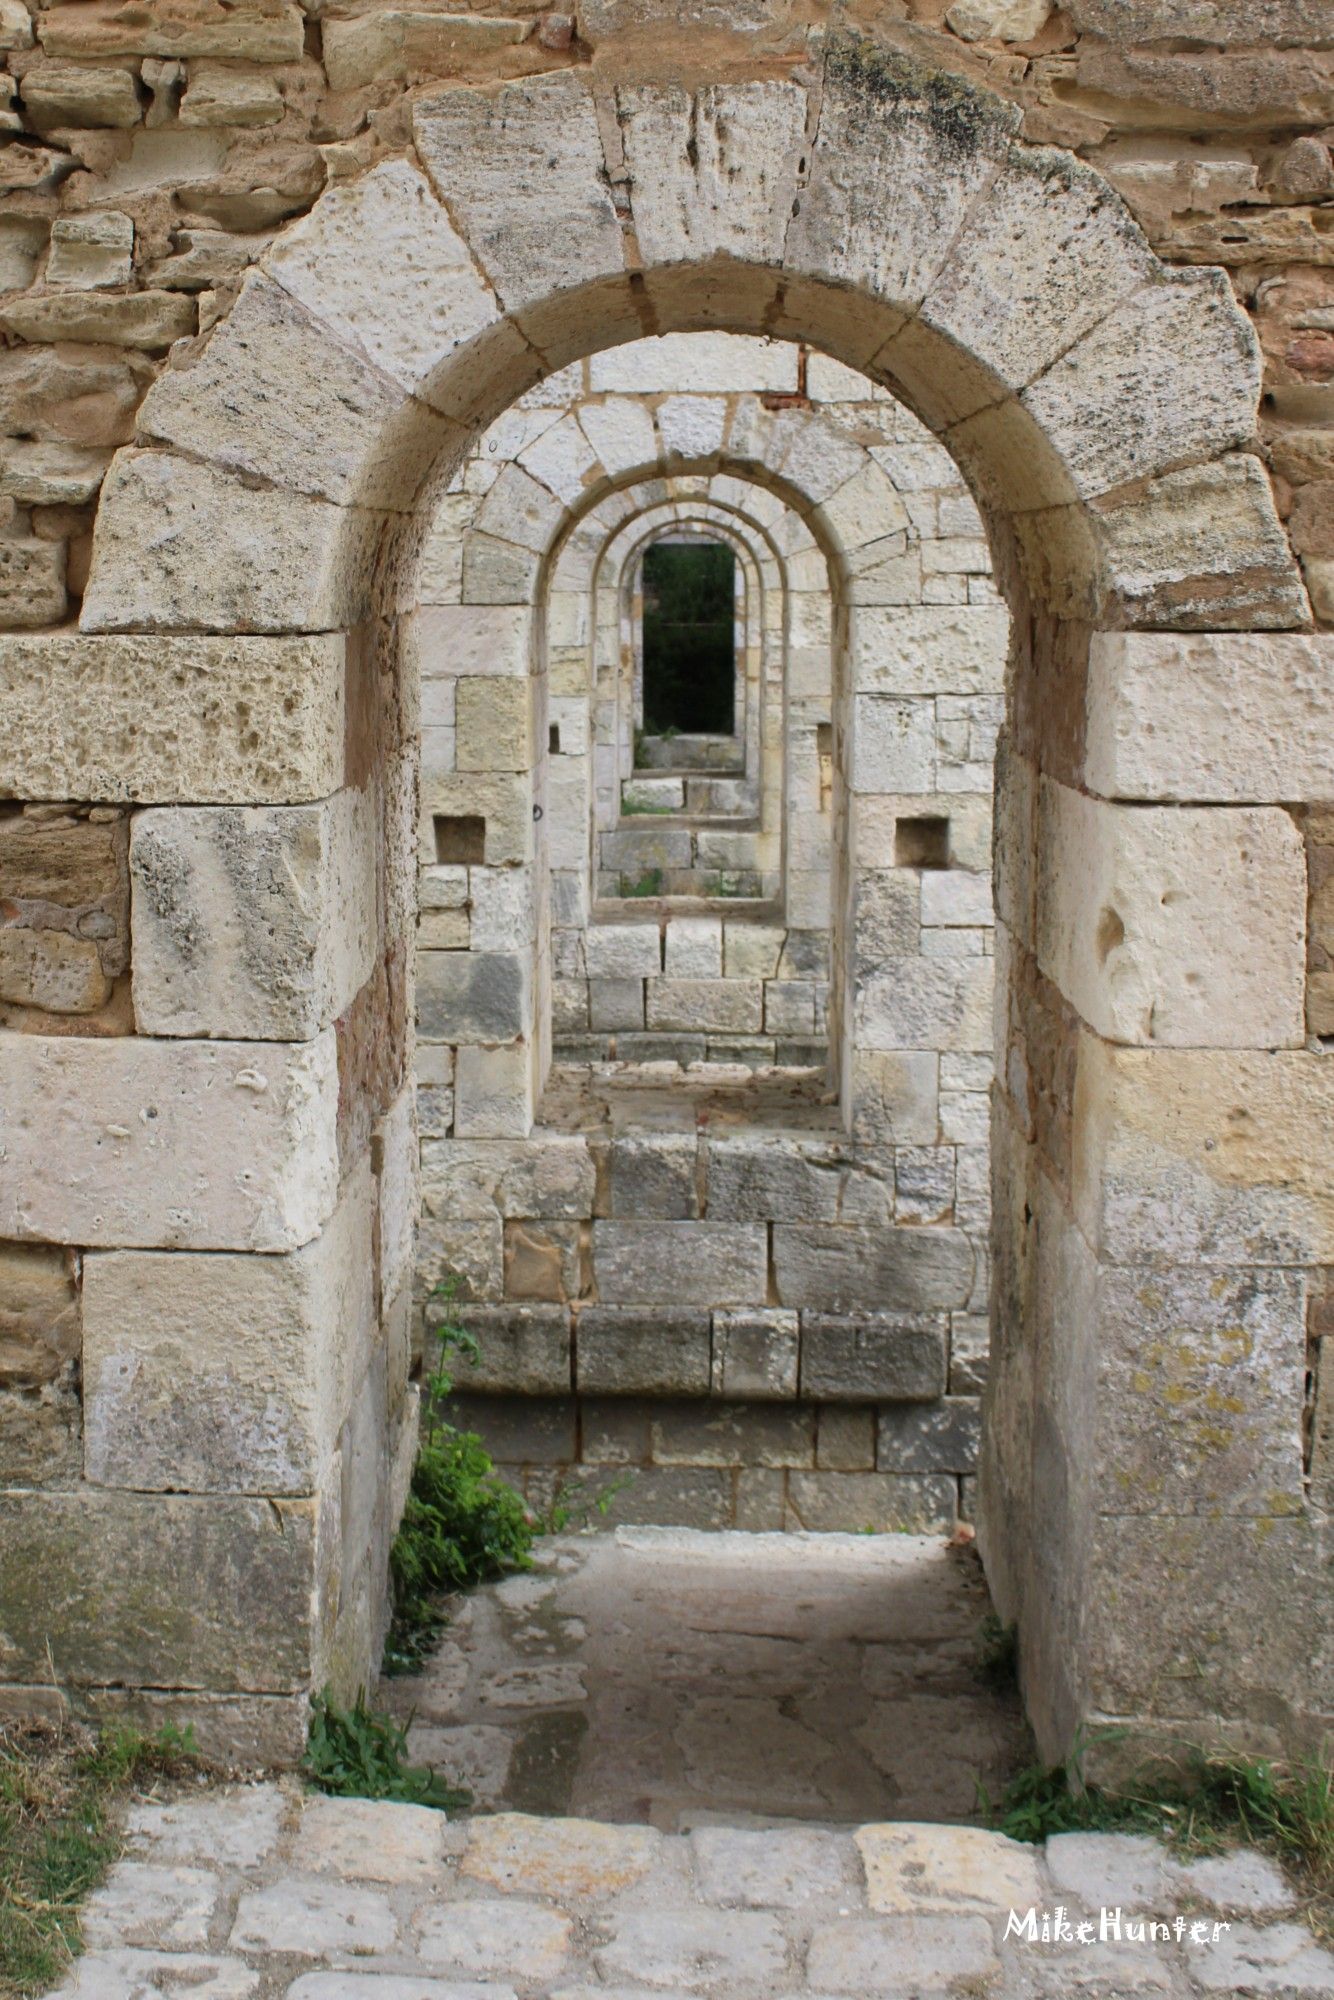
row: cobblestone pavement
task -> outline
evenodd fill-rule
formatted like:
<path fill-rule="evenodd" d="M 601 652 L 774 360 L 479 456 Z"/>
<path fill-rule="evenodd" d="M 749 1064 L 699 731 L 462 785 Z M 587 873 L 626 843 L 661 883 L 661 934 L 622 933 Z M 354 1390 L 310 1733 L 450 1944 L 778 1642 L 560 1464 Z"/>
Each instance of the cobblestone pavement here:
<path fill-rule="evenodd" d="M 1179 1867 L 1151 1839 L 1064 1835 L 1037 1851 L 975 1827 L 889 1823 L 850 1829 L 701 1827 L 686 1835 L 651 1828 L 503 1814 L 453 1822 L 419 1807 L 304 1797 L 292 1783 L 205 1792 L 133 1809 L 128 1854 L 86 1908 L 87 1951 L 61 1991 L 85 2000 L 543 2000 L 781 2000 L 781 1996 L 906 2000 L 1127 2000 L 1127 1996 L 1329 1996 L 1334 1990 L 1334 1957 L 1315 1945 L 1272 1864 L 1246 1852 Z M 1122 1941 L 1035 1943 L 1003 1938 L 1009 1911 L 1051 1919 L 1059 1904 L 1065 1924 L 1097 1927 L 1101 1910 L 1120 1911 Z M 1164 1942 L 1130 1941 L 1128 1929 L 1143 1918 L 1169 1926 Z"/>
<path fill-rule="evenodd" d="M 623 1527 L 608 1535 L 566 1536 L 538 1543 L 537 1570 L 461 1599 L 445 1639 L 421 1676 L 381 1683 L 380 1700 L 411 1720 L 410 1741 L 416 1755 L 470 1787 L 479 1805 L 687 1830 L 703 1821 L 787 1818 L 854 1825 L 871 1819 L 964 1820 L 976 1816 L 979 1779 L 994 1797 L 1029 1753 L 1018 1702 L 979 1675 L 979 1633 L 990 1602 L 976 1557 L 937 1538 L 897 1535 L 763 1535 Z"/>

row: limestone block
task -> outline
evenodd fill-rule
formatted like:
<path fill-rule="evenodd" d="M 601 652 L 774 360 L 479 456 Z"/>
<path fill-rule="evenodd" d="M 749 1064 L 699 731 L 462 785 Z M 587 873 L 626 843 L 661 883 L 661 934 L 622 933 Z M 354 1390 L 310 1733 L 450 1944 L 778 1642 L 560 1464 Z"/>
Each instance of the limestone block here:
<path fill-rule="evenodd" d="M 664 967 L 668 979 L 710 980 L 723 978 L 722 952 L 723 936 L 722 920 L 715 918 L 677 918 L 669 919 L 665 931 Z"/>
<path fill-rule="evenodd" d="M 713 1315 L 712 1394 L 730 1399 L 764 1401 L 793 1399 L 798 1392 L 799 1322 L 797 1313 L 778 1310 L 717 1312 Z"/>
<path fill-rule="evenodd" d="M 416 1294 L 423 1300 L 436 1283 L 451 1283 L 456 1300 L 462 1302 L 497 1300 L 503 1294 L 503 1229 L 498 1215 L 486 1222 L 441 1220 L 425 1215 L 419 1225 L 415 1277 Z M 426 1302 L 425 1311 L 429 1314 L 435 1310 Z"/>
<path fill-rule="evenodd" d="M 928 1408 L 901 1406 L 880 1411 L 877 1422 L 877 1469 L 882 1471 L 968 1474 L 976 1470 L 981 1427 L 980 1400 L 972 1396 L 945 1396 Z"/>
<path fill-rule="evenodd" d="M 577 72 L 562 71 L 506 84 L 487 95 L 459 88 L 415 100 L 413 122 L 416 146 L 433 184 L 439 189 L 508 311 L 519 311 L 561 290 L 623 273 L 622 230 L 608 188 L 606 165 L 591 91 Z"/>
<path fill-rule="evenodd" d="M 470 869 L 471 942 L 474 949 L 482 952 L 524 948 L 533 944 L 536 934 L 535 883 L 532 871 L 526 868 L 491 869 L 479 865 Z"/>
<path fill-rule="evenodd" d="M 855 1035 L 859 1049 L 985 1051 L 991 1047 L 992 963 L 985 958 L 904 958 L 888 960 L 860 983 L 854 1000 Z"/>
<path fill-rule="evenodd" d="M 1223 273 L 1176 271 L 1129 298 L 1056 360 L 1021 396 L 1082 499 L 1135 479 L 1149 477 L 1182 460 L 1216 455 L 1253 437 L 1260 380 L 1258 343 Z"/>
<path fill-rule="evenodd" d="M 769 925 L 727 922 L 724 926 L 724 975 L 729 978 L 772 978 L 777 972 L 785 935 L 782 929 Z"/>
<path fill-rule="evenodd" d="M 1097 523 L 1110 603 L 1122 625 L 1155 629 L 1302 629 L 1310 623 L 1310 606 L 1282 527 L 1277 518 L 1268 473 L 1253 455 L 1242 454 L 1212 465 L 1192 466 L 1150 481 L 1132 497 L 1098 508 Z M 1021 544 L 1030 534 L 1049 546 L 1054 525 L 1048 517 L 1016 520 Z"/>
<path fill-rule="evenodd" d="M 234 472 L 346 505 L 409 507 L 426 472 L 455 435 L 446 420 L 332 336 L 273 278 L 254 270 L 245 279 L 237 301 L 188 364 L 162 372 L 139 411 L 136 434 L 140 442 L 163 442 Z"/>
<path fill-rule="evenodd" d="M 837 1221 L 847 1178 L 853 1170 L 851 1152 L 843 1147 L 765 1133 L 710 1136 L 707 1145 L 708 1212 L 711 1219 L 735 1221 Z"/>
<path fill-rule="evenodd" d="M 569 1395 L 573 1383 L 569 1311 L 557 1304 L 507 1305 L 470 1305 L 466 1312 L 467 1330 L 476 1338 L 481 1352 L 478 1361 L 464 1355 L 450 1363 L 459 1392 L 501 1392 L 528 1395 Z"/>
<path fill-rule="evenodd" d="M 12 641 L 0 650 L 0 698 L 9 721 L 0 762 L 0 794 L 20 798 L 261 803 L 307 800 L 330 794 L 343 783 L 346 706 L 346 648 L 341 635 L 319 634 L 287 638 L 130 635 L 106 638 L 63 633 Z"/>
<path fill-rule="evenodd" d="M 587 981 L 589 1024 L 594 1031 L 641 1030 L 644 1025 L 644 983 L 641 979 L 627 978 L 600 979 L 592 978 Z"/>
<path fill-rule="evenodd" d="M 957 1516 L 957 1486 L 953 1476 L 822 1471 L 793 1471 L 788 1475 L 786 1527 L 816 1532 L 864 1533 L 868 1531 L 942 1535 L 951 1532 Z M 897 1938 L 881 1959 L 866 1953 L 856 1927 L 818 1932 L 810 1963 L 824 1986 L 840 1986 L 851 1993 L 863 1992 L 868 1978 L 886 1982 L 900 1976 L 904 1966 L 931 1964 L 930 1978 L 940 1976 L 941 1954 L 928 1946 L 929 1960 L 905 1956 L 903 1941 Z M 968 1964 L 971 1971 L 985 1971 L 987 1960 L 980 1948 L 986 1932 L 973 1942 L 975 1955 Z"/>
<path fill-rule="evenodd" d="M 111 454 L 54 441 L 36 442 L 14 439 L 8 442 L 6 462 L 0 468 L 0 492 L 25 505 L 60 506 L 82 506 L 96 495 Z"/>
<path fill-rule="evenodd" d="M 932 1402 L 946 1393 L 947 1320 L 940 1314 L 896 1314 L 871 1310 L 853 1318 L 808 1311 L 802 1314 L 801 1395 L 819 1402 L 857 1403 Z"/>
<path fill-rule="evenodd" d="M 451 1219 L 484 1219 L 492 1216 L 578 1219 L 592 1214 L 596 1171 L 583 1136 L 542 1131 L 517 1144 L 509 1141 L 423 1140 L 422 1150 L 422 1195 L 428 1213 Z"/>
<path fill-rule="evenodd" d="M 773 1259 L 778 1298 L 782 1304 L 835 1315 L 871 1311 L 912 1312 L 957 1309 L 967 1304 L 974 1273 L 974 1248 L 962 1232 L 952 1228 L 876 1227 L 776 1223 L 773 1228 Z"/>
<path fill-rule="evenodd" d="M 764 1225 L 693 1221 L 643 1221 L 597 1220 L 593 1225 L 593 1260 L 599 1299 L 605 1304 L 723 1307 L 762 1304 L 767 1298 L 767 1250 Z"/>
<path fill-rule="evenodd" d="M 455 1082 L 455 1133 L 461 1138 L 526 1137 L 533 1124 L 533 1080 L 531 1051 L 525 1043 L 493 1049 L 467 1045 L 458 1049 Z"/>
<path fill-rule="evenodd" d="M 57 341 L 95 343 L 156 353 L 195 331 L 196 315 L 194 300 L 180 293 L 168 291 L 144 291 L 116 297 L 100 297 L 93 293 L 59 291 L 12 296 L 0 310 L 0 327 L 27 342 Z"/>
<path fill-rule="evenodd" d="M 656 975 L 661 971 L 661 937 L 657 924 L 627 923 L 623 924 L 592 925 L 585 936 L 586 961 L 590 976 L 602 978 L 620 978 Z"/>
<path fill-rule="evenodd" d="M 996 38 L 1008 42 L 1024 42 L 1035 36 L 1044 25 L 1052 10 L 1053 0 L 955 0 L 955 4 L 947 10 L 946 20 L 955 33 L 968 42 Z"/>
<path fill-rule="evenodd" d="M 58 623 L 64 618 L 67 603 L 65 583 L 66 555 L 64 544 L 30 537 L 0 540 L 0 630 L 27 630 Z"/>
<path fill-rule="evenodd" d="M 472 15 L 442 17 L 419 7 L 386 11 L 350 20 L 328 19 L 323 24 L 322 52 L 331 87 L 341 92 L 384 79 L 401 82 L 415 74 L 448 74 L 524 39 L 524 24 L 503 18 Z"/>
<path fill-rule="evenodd" d="M 530 670 L 530 616 L 522 606 L 457 604 L 425 605 L 414 615 L 415 642 L 423 680 L 441 677 L 500 675 L 526 676 Z"/>
<path fill-rule="evenodd" d="M 87 1015 L 104 1006 L 112 992 L 96 940 L 73 936 L 61 929 L 17 927 L 0 930 L 0 1002 L 58 1014 Z"/>
<path fill-rule="evenodd" d="M 936 721 L 934 703 L 928 699 L 871 694 L 854 697 L 851 789 L 858 794 L 877 793 L 932 792 L 935 788 L 936 766 Z"/>
<path fill-rule="evenodd" d="M 957 869 L 923 871 L 920 890 L 922 924 L 934 926 L 988 926 L 994 921 L 990 880 L 987 876 Z"/>
<path fill-rule="evenodd" d="M 799 185 L 800 164 L 806 148 L 807 97 L 798 85 L 772 81 L 705 86 L 692 93 L 683 89 L 643 87 L 619 90 L 617 99 L 636 235 L 647 267 L 694 262 L 719 254 L 777 265 L 782 263 L 785 236 Z"/>
<path fill-rule="evenodd" d="M 1325 1170 L 1328 1134 L 1334 1114 L 1334 1071 L 1321 1053 L 1119 1049 L 1081 1034 L 1076 1079 L 1072 1192 L 1076 1220 L 1096 1255 L 1108 1263 L 1209 1262 L 1221 1265 L 1317 1264 L 1334 1261 L 1334 1200 Z"/>
<path fill-rule="evenodd" d="M 1307 1348 L 1304 1286 L 1297 1272 L 1259 1269 L 1241 1273 L 1161 1265 L 1155 1269 L 1103 1269 L 1098 1282 L 1098 1362 L 1100 1389 L 1110 1408 L 1132 1407 L 1135 1421 L 1095 1440 L 1095 1463 L 1120 1512 L 1147 1514 L 1299 1514 L 1303 1508 L 1301 1419 Z"/>
<path fill-rule="evenodd" d="M 997 692 L 1003 688 L 1009 637 L 1009 614 L 1000 606 L 921 606 L 885 608 L 858 606 L 852 616 L 852 653 L 854 684 L 858 691 L 902 695 Z"/>
<path fill-rule="evenodd" d="M 648 1028 L 667 1031 L 757 1034 L 763 1027 L 763 990 L 759 982 L 733 979 L 675 979 L 666 977 L 650 980 L 647 986 L 646 1017 Z"/>
<path fill-rule="evenodd" d="M 278 5 L 248 4 L 181 17 L 134 13 L 128 17 L 117 10 L 60 8 L 39 24 L 40 40 L 48 56 L 71 56 L 79 60 L 142 56 L 184 57 L 213 56 L 232 63 L 299 63 L 303 52 L 303 22 L 300 8 L 290 0 L 280 0 Z"/>
<path fill-rule="evenodd" d="M 0 0 L 0 49 L 7 51 L 30 48 L 33 42 L 33 27 L 32 18 L 24 0 Z"/>
<path fill-rule="evenodd" d="M 707 1395 L 710 1387 L 711 1330 L 708 1309 L 639 1311 L 590 1305 L 579 1311 L 576 1346 L 576 1384 L 581 1394 Z"/>
<path fill-rule="evenodd" d="M 417 968 L 417 1017 L 422 1033 L 434 1040 L 455 1042 L 506 1043 L 524 1035 L 529 1027 L 531 967 L 527 958 L 517 953 L 447 952 L 419 952 Z"/>
<path fill-rule="evenodd" d="M 531 477 L 522 464 L 514 463 L 504 467 L 486 495 L 476 517 L 476 525 L 479 533 L 517 544 L 540 557 L 552 545 L 561 524 L 564 509 L 561 499 L 538 477 Z M 465 574 L 468 566 L 465 551 Z"/>
<path fill-rule="evenodd" d="M 619 1220 L 683 1220 L 699 1214 L 698 1165 L 697 1146 L 693 1134 L 613 1135 L 606 1152 L 607 1195 L 604 1213 Z"/>
<path fill-rule="evenodd" d="M 1302 835 L 1281 808 L 1130 808 L 1095 800 L 1044 778 L 1040 782 L 1036 954 L 1041 968 L 1093 1029 L 1120 1043 L 1215 1047 L 1301 1046 L 1304 1041 L 1306 874 Z"/>
<path fill-rule="evenodd" d="M 1091 641 L 1086 706 L 1085 781 L 1090 789 L 1112 798 L 1232 803 L 1313 800 L 1334 796 L 1334 749 L 1326 722 L 1334 695 L 1334 634 L 1240 633 L 1205 634 L 1100 633 Z"/>
<path fill-rule="evenodd" d="M 30 1389 L 56 1381 L 79 1355 L 80 1339 L 79 1297 L 71 1258 L 64 1252 L 45 1245 L 7 1244 L 0 1248 L 0 1387 Z"/>
<path fill-rule="evenodd" d="M 0 1390 L 0 1487 L 27 1489 L 78 1487 L 82 1477 L 79 1394 L 70 1370 L 64 1380 L 32 1389 Z"/>
<path fill-rule="evenodd" d="M 27 72 L 20 87 L 23 102 L 39 132 L 59 127 L 93 127 L 130 128 L 138 123 L 143 113 L 133 73 L 127 69 L 49 61 Z"/>
<path fill-rule="evenodd" d="M 189 1043 L 127 1037 L 100 1040 L 7 1033 L 2 1036 L 5 1145 L 0 1157 L 0 1237 L 108 1247 L 287 1250 L 311 1240 L 332 1211 L 338 1184 L 335 1128 L 338 1088 L 334 1032 L 331 1028 L 309 1044 Z"/>
<path fill-rule="evenodd" d="M 993 175 L 1016 116 L 997 99 L 971 94 L 959 102 L 957 80 L 933 73 L 897 52 L 851 38 L 833 43 L 827 56 L 819 128 L 810 159 L 809 180 L 788 235 L 785 266 L 794 277 L 802 272 L 865 291 L 894 311 L 860 337 L 848 314 L 838 357 L 856 367 L 917 307 L 954 242 L 975 199 Z M 956 130 L 967 135 L 960 144 L 952 140 Z"/>
<path fill-rule="evenodd" d="M 488 676 L 459 679 L 456 689 L 456 763 L 459 771 L 527 771 L 534 763 L 535 693 L 529 680 Z"/>
<path fill-rule="evenodd" d="M 0 1496 L 9 1674 L 20 1679 L 48 1685 L 53 1666 L 63 1685 L 245 1690 L 306 1689 L 320 1671 L 315 1630 L 318 1502 L 307 1500 L 180 1496 L 84 1490 L 74 1493 Z"/>
<path fill-rule="evenodd" d="M 848 1114 L 854 1139 L 871 1144 L 935 1144 L 939 1135 L 938 1055 L 931 1051 L 872 1051 L 857 1046 L 851 1053 Z"/>
<path fill-rule="evenodd" d="M 253 487 L 214 467 L 160 451 L 119 451 L 106 476 L 95 530 L 92 568 L 80 618 L 84 631 L 200 629 L 284 632 L 337 630 L 354 623 L 362 610 L 379 523 L 377 515 L 295 492 Z"/>
<path fill-rule="evenodd" d="M 372 973 L 377 948 L 376 883 L 377 832 L 372 794 L 345 789 L 322 803 L 290 807 L 152 809 L 133 816 L 131 838 L 133 999 L 139 1033 L 298 1041 L 313 1037 L 347 1007 Z"/>
<path fill-rule="evenodd" d="M 188 85 L 180 102 L 178 116 L 183 126 L 260 127 L 280 121 L 284 114 L 284 100 L 275 78 L 238 71 L 221 63 L 203 60 L 190 63 Z"/>
<path fill-rule="evenodd" d="M 112 209 L 89 214 L 59 217 L 52 225 L 49 252 L 45 272 L 46 283 L 76 290 L 112 288 L 131 282 L 134 225 L 130 216 Z"/>
<path fill-rule="evenodd" d="M 345 345 L 368 356 L 373 365 L 402 387 L 453 416 L 465 416 L 458 390 L 436 385 L 463 348 L 472 350 L 472 391 L 485 392 L 495 368 L 519 364 L 519 341 L 500 325 L 496 301 L 478 276 L 467 247 L 421 173 L 403 159 L 386 161 L 355 180 L 327 189 L 310 213 L 285 229 L 263 258 L 263 269 Z"/>
<path fill-rule="evenodd" d="M 480 819 L 481 860 L 490 867 L 529 862 L 533 851 L 533 811 L 531 782 L 525 775 L 493 772 L 434 773 L 422 780 L 420 844 L 424 853 L 439 852 L 441 842 L 435 822 L 442 821 L 447 828 L 460 822 L 467 826 Z"/>
<path fill-rule="evenodd" d="M 317 1490 L 375 1335 L 370 1175 L 364 1168 L 351 1180 L 318 1237 L 291 1256 L 111 1251 L 86 1255 L 83 1279 L 85 1474 L 97 1486 L 199 1493 L 311 1494 Z"/>
<path fill-rule="evenodd" d="M 657 444 L 651 413 L 642 403 L 625 397 L 608 397 L 604 402 L 586 404 L 578 410 L 578 420 L 605 473 L 614 477 L 649 465 L 657 458 Z M 593 365 L 626 356 L 638 344 L 632 343 L 607 355 L 593 357 Z"/>

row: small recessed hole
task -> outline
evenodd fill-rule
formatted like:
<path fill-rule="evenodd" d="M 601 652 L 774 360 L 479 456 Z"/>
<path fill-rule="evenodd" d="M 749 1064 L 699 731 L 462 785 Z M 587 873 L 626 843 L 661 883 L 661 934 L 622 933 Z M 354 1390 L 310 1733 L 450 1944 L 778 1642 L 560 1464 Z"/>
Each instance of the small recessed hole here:
<path fill-rule="evenodd" d="M 549 729 L 549 753 L 558 755 L 561 749 L 559 724 L 550 724 Z"/>
<path fill-rule="evenodd" d="M 443 864 L 481 864 L 484 860 L 486 822 L 483 815 L 448 816 L 436 815 L 433 819 L 436 862 Z"/>
<path fill-rule="evenodd" d="M 895 828 L 895 862 L 897 866 L 927 869 L 946 869 L 949 865 L 949 817 L 924 817 L 897 818 Z"/>

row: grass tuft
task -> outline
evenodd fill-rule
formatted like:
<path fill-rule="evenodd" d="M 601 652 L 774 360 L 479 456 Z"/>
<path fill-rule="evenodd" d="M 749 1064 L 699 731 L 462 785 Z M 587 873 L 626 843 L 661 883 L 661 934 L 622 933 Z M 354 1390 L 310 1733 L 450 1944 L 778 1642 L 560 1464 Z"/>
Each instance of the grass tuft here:
<path fill-rule="evenodd" d="M 181 1777 L 196 1770 L 201 1759 L 191 1731 L 167 1726 L 150 1738 L 124 1725 L 110 1725 L 95 1734 L 75 1724 L 30 1723 L 0 1730 L 0 2000 L 26 2000 L 57 1985 L 82 1947 L 78 1907 L 119 1856 L 118 1807 L 127 1795 L 155 1779 Z"/>
<path fill-rule="evenodd" d="M 366 1704 L 364 1690 L 350 1708 L 339 1707 L 326 1693 L 313 1699 L 310 1734 L 301 1769 L 313 1788 L 330 1795 L 417 1804 L 443 1811 L 462 1809 L 472 1803 L 469 1791 L 451 1786 L 429 1767 L 411 1764 L 407 1756 L 407 1731 L 390 1716 L 372 1711 Z"/>

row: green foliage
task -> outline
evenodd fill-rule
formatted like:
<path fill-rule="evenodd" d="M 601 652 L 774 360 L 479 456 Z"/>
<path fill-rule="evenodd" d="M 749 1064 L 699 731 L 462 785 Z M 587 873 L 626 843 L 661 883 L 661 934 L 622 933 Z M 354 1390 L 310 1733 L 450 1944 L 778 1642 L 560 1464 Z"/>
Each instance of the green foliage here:
<path fill-rule="evenodd" d="M 662 894 L 663 872 L 661 868 L 653 868 L 642 874 L 637 881 L 630 883 L 622 878 L 622 895 L 631 898 L 651 898 Z"/>
<path fill-rule="evenodd" d="M 634 1483 L 637 1474 L 632 1467 L 612 1476 L 604 1485 L 597 1488 L 587 1487 L 563 1478 L 558 1482 L 541 1520 L 541 1533 L 559 1534 L 572 1526 L 577 1530 L 589 1526 L 595 1515 L 605 1520 L 619 1494 Z"/>
<path fill-rule="evenodd" d="M 326 1692 L 313 1700 L 310 1733 L 302 1768 L 312 1788 L 332 1795 L 410 1803 L 442 1810 L 456 1810 L 471 1804 L 471 1793 L 452 1787 L 428 1767 L 411 1764 L 406 1757 L 407 1733 L 392 1717 L 370 1710 L 361 1691 L 351 1709 L 337 1706 Z"/>
<path fill-rule="evenodd" d="M 447 1623 L 441 1600 L 449 1594 L 530 1567 L 535 1525 L 520 1495 L 497 1475 L 480 1437 L 446 1423 L 441 1411 L 453 1387 L 453 1356 L 472 1362 L 480 1358 L 476 1340 L 457 1319 L 454 1305 L 458 1280 L 452 1277 L 434 1289 L 432 1301 L 440 1301 L 440 1316 L 431 1335 L 437 1343 L 435 1364 L 423 1382 L 423 1432 L 402 1520 L 389 1555 L 393 1613 L 383 1667 L 390 1674 L 415 1671 Z"/>
<path fill-rule="evenodd" d="M 0 1995 L 5 2000 L 23 2000 L 58 1984 L 71 1960 L 82 1950 L 78 1907 L 119 1855 L 120 1843 L 114 1826 L 115 1808 L 122 1795 L 159 1776 L 181 1776 L 195 1767 L 200 1756 L 191 1731 L 167 1726 L 151 1738 L 118 1724 L 92 1736 L 80 1730 L 32 1725 L 0 1732 Z"/>
<path fill-rule="evenodd" d="M 641 816 L 672 816 L 681 809 L 671 805 L 638 800 L 623 800 L 621 810 L 622 817 Z"/>
<path fill-rule="evenodd" d="M 993 1827 L 1011 1838 L 1034 1843 L 1067 1831 L 1116 1831 L 1155 1834 L 1184 1854 L 1216 1852 L 1241 1843 L 1263 1849 L 1284 1864 L 1304 1894 L 1312 1926 L 1323 1935 L 1334 1929 L 1334 1767 L 1317 1756 L 1290 1765 L 1186 1747 L 1179 1759 L 1146 1768 L 1128 1787 L 1113 1791 L 1084 1781 L 1081 1767 L 1088 1744 L 1118 1741 L 1124 1732 L 1106 1731 L 1078 1742 L 1067 1764 L 1029 1766 L 1014 1777 L 995 1806 L 979 1786 L 979 1798 Z"/>

